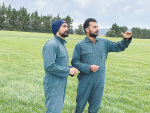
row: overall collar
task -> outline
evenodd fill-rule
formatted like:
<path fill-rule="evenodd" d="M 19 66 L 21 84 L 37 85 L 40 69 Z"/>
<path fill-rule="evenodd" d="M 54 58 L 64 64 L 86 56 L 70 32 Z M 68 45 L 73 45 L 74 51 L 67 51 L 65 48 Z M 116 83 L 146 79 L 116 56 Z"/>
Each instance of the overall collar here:
<path fill-rule="evenodd" d="M 86 36 L 85 38 L 85 42 L 88 42 L 86 43 L 91 42 Z M 99 41 L 98 40 L 97 36 L 96 38 L 96 41 L 95 42 Z"/>
<path fill-rule="evenodd" d="M 54 35 L 55 37 L 56 38 L 63 44 L 67 43 L 65 40 L 56 35 Z"/>

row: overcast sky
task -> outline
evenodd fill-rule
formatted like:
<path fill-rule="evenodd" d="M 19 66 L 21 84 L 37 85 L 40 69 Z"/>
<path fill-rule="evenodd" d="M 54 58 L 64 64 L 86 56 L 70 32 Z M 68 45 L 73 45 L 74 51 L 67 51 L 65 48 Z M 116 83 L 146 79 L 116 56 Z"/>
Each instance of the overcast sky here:
<path fill-rule="evenodd" d="M 79 24 L 83 24 L 86 19 L 91 17 L 97 19 L 99 28 L 109 28 L 113 25 L 111 24 L 117 23 L 118 26 L 126 26 L 130 29 L 133 27 L 138 27 L 143 28 L 150 29 L 150 0 L 0 0 L 0 5 L 2 6 L 3 1 L 4 3 L 7 8 L 10 3 L 11 6 L 17 10 L 24 6 L 27 9 L 28 13 L 32 13 L 36 10 L 38 10 L 39 15 L 46 15 L 51 14 L 54 16 L 60 15 L 60 17 L 64 18 L 69 15 L 74 21 L 73 24 L 73 28 L 77 28 Z"/>

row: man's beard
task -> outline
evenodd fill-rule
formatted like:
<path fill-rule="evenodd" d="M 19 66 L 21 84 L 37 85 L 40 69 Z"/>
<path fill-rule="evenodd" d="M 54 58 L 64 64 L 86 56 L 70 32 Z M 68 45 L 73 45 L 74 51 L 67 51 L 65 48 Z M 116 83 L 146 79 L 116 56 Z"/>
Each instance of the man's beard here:
<path fill-rule="evenodd" d="M 98 31 L 95 32 L 95 33 L 91 33 L 91 30 L 89 33 L 90 38 L 91 37 L 96 38 L 98 36 Z M 96 32 L 97 32 L 97 33 L 96 33 Z"/>
<path fill-rule="evenodd" d="M 66 38 L 64 37 L 68 37 L 68 33 L 70 32 L 66 31 L 62 34 L 60 32 L 60 36 Z"/>

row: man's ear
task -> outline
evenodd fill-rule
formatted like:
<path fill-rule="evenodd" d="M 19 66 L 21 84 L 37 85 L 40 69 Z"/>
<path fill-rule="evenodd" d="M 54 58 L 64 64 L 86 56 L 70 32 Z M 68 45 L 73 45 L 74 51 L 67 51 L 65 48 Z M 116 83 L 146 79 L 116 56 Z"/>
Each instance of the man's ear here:
<path fill-rule="evenodd" d="M 87 31 L 85 32 L 89 32 L 89 28 L 84 29 Z"/>

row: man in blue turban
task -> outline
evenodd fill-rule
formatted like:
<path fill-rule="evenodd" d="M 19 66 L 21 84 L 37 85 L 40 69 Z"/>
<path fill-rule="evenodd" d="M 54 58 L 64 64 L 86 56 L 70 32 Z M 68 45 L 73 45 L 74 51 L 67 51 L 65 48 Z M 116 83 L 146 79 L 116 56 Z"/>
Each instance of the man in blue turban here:
<path fill-rule="evenodd" d="M 52 31 L 54 35 L 54 38 L 46 42 L 43 48 L 43 59 L 44 63 L 45 75 L 43 82 L 44 89 L 45 93 L 46 103 L 47 110 L 46 113 L 62 113 L 63 105 L 65 97 L 66 88 L 67 80 L 68 75 L 73 75 L 77 73 L 78 71 L 77 69 L 72 67 L 68 65 L 69 63 L 69 58 L 67 50 L 65 45 L 66 41 L 65 42 L 65 37 L 68 37 L 68 32 L 69 30 L 66 21 L 59 19 L 61 20 L 57 20 L 52 23 Z"/>

